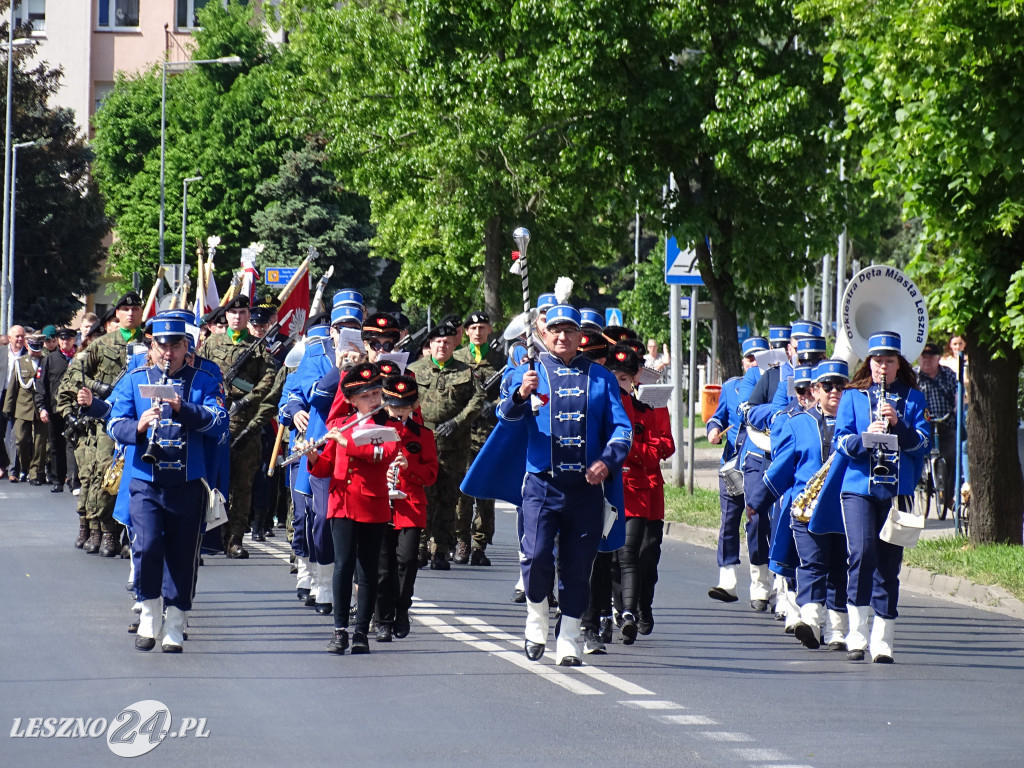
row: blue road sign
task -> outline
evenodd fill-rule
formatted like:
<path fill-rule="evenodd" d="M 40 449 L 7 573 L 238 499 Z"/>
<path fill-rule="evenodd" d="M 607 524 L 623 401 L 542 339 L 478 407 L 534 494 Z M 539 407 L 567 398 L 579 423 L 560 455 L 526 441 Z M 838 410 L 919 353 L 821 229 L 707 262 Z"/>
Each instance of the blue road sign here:
<path fill-rule="evenodd" d="M 679 285 L 700 286 L 704 284 L 698 268 L 696 253 L 692 248 L 685 251 L 681 250 L 675 237 L 671 236 L 666 240 L 665 282 L 670 285 Z"/>
<path fill-rule="evenodd" d="M 623 316 L 621 310 L 617 308 L 609 308 L 605 310 L 605 326 L 623 326 Z"/>
<path fill-rule="evenodd" d="M 264 283 L 267 285 L 286 285 L 297 272 L 297 267 L 266 267 L 264 274 Z"/>

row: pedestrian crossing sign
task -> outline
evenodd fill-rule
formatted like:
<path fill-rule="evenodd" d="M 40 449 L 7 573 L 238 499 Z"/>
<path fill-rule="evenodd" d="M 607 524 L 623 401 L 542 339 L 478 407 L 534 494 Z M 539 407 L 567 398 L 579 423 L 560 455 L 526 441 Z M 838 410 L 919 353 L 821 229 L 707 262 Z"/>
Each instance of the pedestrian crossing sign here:
<path fill-rule="evenodd" d="M 700 286 L 704 284 L 699 269 L 696 251 L 693 249 L 681 250 L 676 238 L 672 236 L 666 240 L 665 282 L 670 285 L 679 285 Z"/>
<path fill-rule="evenodd" d="M 605 311 L 605 326 L 624 326 L 622 311 L 618 308 L 607 308 Z"/>

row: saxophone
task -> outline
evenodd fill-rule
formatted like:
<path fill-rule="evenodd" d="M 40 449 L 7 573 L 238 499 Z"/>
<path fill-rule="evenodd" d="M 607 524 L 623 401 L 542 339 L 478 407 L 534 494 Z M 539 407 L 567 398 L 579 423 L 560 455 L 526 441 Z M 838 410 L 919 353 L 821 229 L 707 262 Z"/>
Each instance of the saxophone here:
<path fill-rule="evenodd" d="M 794 500 L 791 505 L 791 515 L 794 521 L 807 524 L 813 513 L 828 473 L 836 454 L 833 452 L 825 463 L 810 479 L 804 489 Z"/>

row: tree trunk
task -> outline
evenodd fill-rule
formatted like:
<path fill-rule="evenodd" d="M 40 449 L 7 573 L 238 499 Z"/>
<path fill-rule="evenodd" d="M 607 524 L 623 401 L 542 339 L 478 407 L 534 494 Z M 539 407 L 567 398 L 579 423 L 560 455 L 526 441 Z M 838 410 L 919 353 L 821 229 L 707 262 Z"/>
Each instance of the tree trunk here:
<path fill-rule="evenodd" d="M 741 358 L 741 350 L 738 339 L 736 315 L 734 310 L 728 306 L 727 292 L 731 294 L 731 280 L 728 275 L 716 276 L 712 266 L 712 258 L 705 241 L 699 241 L 696 246 L 701 275 L 710 294 L 714 308 L 718 331 L 718 353 L 723 381 L 731 377 L 742 375 Z M 729 247 L 724 243 L 719 248 Z"/>
<path fill-rule="evenodd" d="M 496 214 L 486 222 L 484 240 L 485 253 L 484 274 L 484 298 L 485 310 L 490 317 L 493 325 L 497 330 L 504 329 L 504 320 L 500 292 L 501 279 L 503 270 L 502 253 L 502 239 L 501 234 L 502 220 L 500 214 Z"/>
<path fill-rule="evenodd" d="M 990 320 L 986 314 L 967 327 L 972 344 L 970 355 L 970 403 L 967 428 L 971 490 L 970 538 L 973 543 L 1005 543 L 1018 545 L 1022 544 L 1022 512 L 1024 508 L 1024 488 L 1018 454 L 1017 429 L 1017 394 L 1021 362 L 1020 354 L 1007 342 L 994 346 L 975 341 L 983 336 Z"/>

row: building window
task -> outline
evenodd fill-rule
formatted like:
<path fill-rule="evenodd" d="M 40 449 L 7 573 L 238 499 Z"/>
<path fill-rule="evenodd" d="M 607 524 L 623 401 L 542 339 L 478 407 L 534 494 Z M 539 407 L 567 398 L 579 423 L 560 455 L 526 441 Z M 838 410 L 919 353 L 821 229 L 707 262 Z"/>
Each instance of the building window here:
<path fill-rule="evenodd" d="M 180 30 L 183 29 L 197 29 L 200 27 L 198 19 L 198 12 L 207 5 L 210 0 L 175 0 L 176 4 L 176 28 Z M 222 5 L 227 6 L 229 0 L 221 0 Z M 242 0 L 242 4 L 246 4 L 249 0 Z"/>
<path fill-rule="evenodd" d="M 139 10 L 140 0 L 98 0 L 98 10 L 97 23 L 99 28 L 137 28 L 139 24 Z"/>
<path fill-rule="evenodd" d="M 114 90 L 114 82 L 95 81 L 94 86 L 94 112 L 99 110 L 107 96 Z"/>
<path fill-rule="evenodd" d="M 45 31 L 45 0 L 22 0 L 14 7 L 14 17 L 16 26 L 31 23 L 33 33 L 41 33 Z"/>

